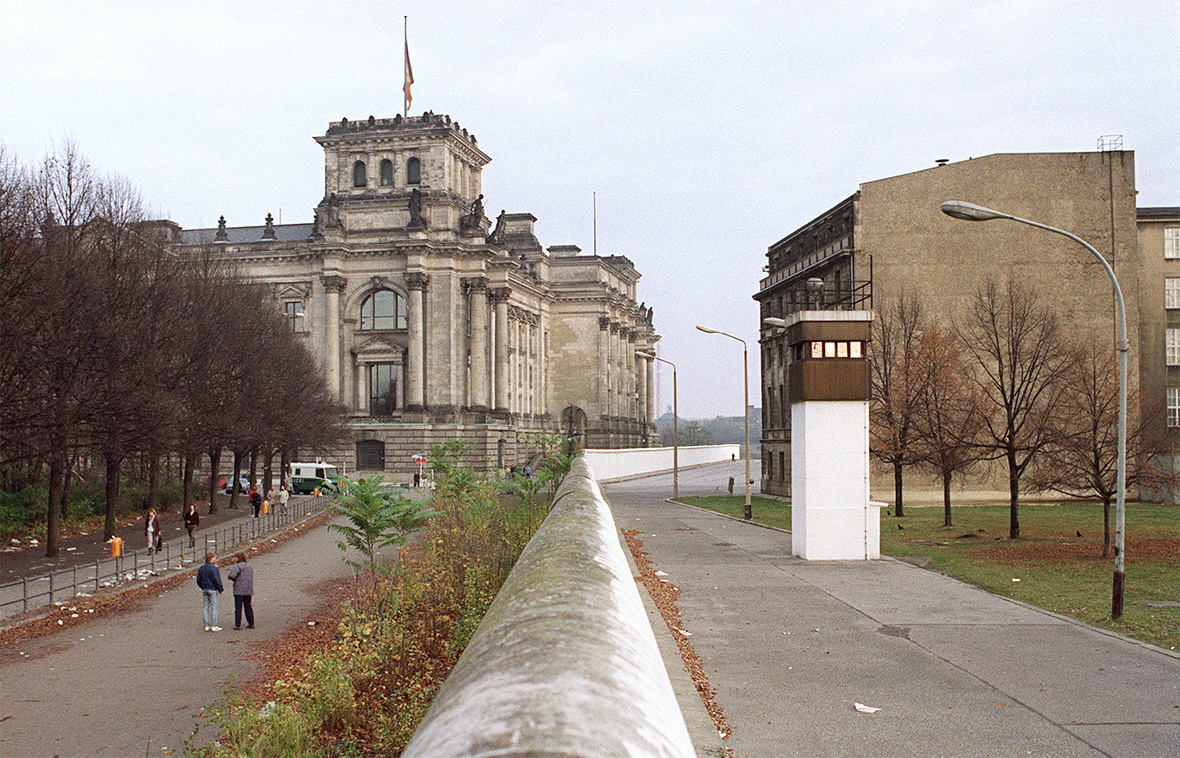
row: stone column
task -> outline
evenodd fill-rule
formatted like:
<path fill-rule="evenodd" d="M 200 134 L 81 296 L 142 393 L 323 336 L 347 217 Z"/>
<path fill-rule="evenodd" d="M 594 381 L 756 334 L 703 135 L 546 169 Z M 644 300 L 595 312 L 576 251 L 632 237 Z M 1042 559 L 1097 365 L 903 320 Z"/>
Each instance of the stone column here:
<path fill-rule="evenodd" d="M 496 412 L 505 413 L 509 412 L 509 401 L 510 383 L 508 343 L 509 336 L 508 319 L 508 300 L 512 290 L 507 287 L 497 287 L 489 293 L 494 304 L 495 312 L 495 390 L 494 407 Z"/>
<path fill-rule="evenodd" d="M 475 277 L 465 280 L 469 293 L 470 328 L 471 334 L 469 401 L 471 408 L 478 410 L 486 410 L 489 406 L 489 383 L 490 373 L 488 363 L 489 332 L 488 293 L 487 280 L 482 277 Z"/>
<path fill-rule="evenodd" d="M 320 278 L 327 294 L 324 318 L 326 382 L 334 398 L 341 398 L 340 347 L 340 296 L 346 285 L 346 279 L 336 275 L 325 275 Z"/>
<path fill-rule="evenodd" d="M 636 397 L 636 419 L 646 426 L 648 413 L 648 406 L 646 394 L 647 376 L 647 371 L 648 367 L 647 360 L 642 356 L 634 355 L 633 361 L 635 368 L 637 380 Z"/>
<path fill-rule="evenodd" d="M 419 412 L 424 410 L 425 335 L 424 328 L 425 292 L 429 278 L 426 274 L 419 272 L 405 273 L 405 278 L 409 292 L 407 314 L 409 345 L 406 370 L 406 411 Z"/>
<path fill-rule="evenodd" d="M 610 354 L 611 354 L 610 321 L 609 317 L 599 317 L 599 332 L 598 349 L 599 360 L 598 373 L 601 390 L 599 394 L 600 400 L 600 408 L 599 412 L 602 417 L 610 417 L 610 400 L 612 388 L 611 381 Z"/>

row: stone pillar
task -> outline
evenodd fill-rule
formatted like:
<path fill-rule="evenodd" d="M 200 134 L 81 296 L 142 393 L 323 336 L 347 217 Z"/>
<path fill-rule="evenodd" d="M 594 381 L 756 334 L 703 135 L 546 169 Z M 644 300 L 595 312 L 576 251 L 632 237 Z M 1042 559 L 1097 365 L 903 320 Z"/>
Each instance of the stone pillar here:
<path fill-rule="evenodd" d="M 346 279 L 336 275 L 324 275 L 320 278 L 325 289 L 326 299 L 324 319 L 326 382 L 334 398 L 341 398 L 340 347 L 340 296 L 346 285 Z"/>
<path fill-rule="evenodd" d="M 405 278 L 409 292 L 407 315 L 409 346 L 406 369 L 406 410 L 413 412 L 424 411 L 425 330 L 425 292 L 429 278 L 426 274 L 419 272 L 405 273 Z"/>
<path fill-rule="evenodd" d="M 640 422 L 644 427 L 641 431 L 646 435 L 646 422 L 648 414 L 648 398 L 646 397 L 647 371 L 648 368 L 647 361 L 644 357 L 637 355 L 633 355 L 633 362 L 637 376 L 636 385 L 637 404 L 636 420 Z"/>
<path fill-rule="evenodd" d="M 474 277 L 465 281 L 469 291 L 469 300 L 471 335 L 469 402 L 473 409 L 486 410 L 489 406 L 489 386 L 490 372 L 488 362 L 488 347 L 490 342 L 487 280 L 482 277 Z"/>
<path fill-rule="evenodd" d="M 491 291 L 490 296 L 494 304 L 495 312 L 495 391 L 494 406 L 496 412 L 507 413 L 509 409 L 509 400 L 510 384 L 508 342 L 509 335 L 508 326 L 508 300 L 512 290 L 507 287 L 498 287 Z"/>

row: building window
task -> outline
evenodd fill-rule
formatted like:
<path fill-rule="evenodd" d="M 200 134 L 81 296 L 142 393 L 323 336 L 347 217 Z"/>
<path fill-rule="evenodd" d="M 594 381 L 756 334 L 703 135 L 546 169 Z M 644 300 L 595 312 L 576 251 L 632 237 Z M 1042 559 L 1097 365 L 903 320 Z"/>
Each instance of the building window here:
<path fill-rule="evenodd" d="M 284 314 L 293 332 L 300 332 L 304 331 L 303 305 L 301 301 L 284 301 Z"/>
<path fill-rule="evenodd" d="M 392 161 L 388 159 L 383 159 L 380 164 L 380 177 L 379 181 L 381 186 L 392 186 L 394 182 L 393 177 L 393 165 Z"/>
<path fill-rule="evenodd" d="M 1165 309 L 1180 309 L 1180 278 L 1172 278 L 1170 277 L 1165 279 Z"/>
<path fill-rule="evenodd" d="M 420 160 L 416 157 L 412 157 L 407 160 L 406 167 L 407 184 L 418 184 L 421 180 L 421 165 Z"/>
<path fill-rule="evenodd" d="M 362 304 L 360 314 L 360 331 L 388 330 L 403 330 L 407 328 L 405 300 L 398 293 L 391 290 L 378 290 L 368 297 Z"/>
<path fill-rule="evenodd" d="M 397 406 L 396 381 L 396 375 L 397 365 L 392 363 L 376 363 L 367 365 L 370 397 L 369 402 L 370 416 L 390 416 Z"/>
<path fill-rule="evenodd" d="M 355 448 L 356 452 L 356 470 L 376 470 L 383 471 L 385 467 L 385 443 L 379 440 L 364 440 L 356 442 Z"/>
<path fill-rule="evenodd" d="M 1180 259 L 1180 227 L 1170 227 L 1164 229 L 1164 259 Z"/>
<path fill-rule="evenodd" d="M 1180 388 L 1167 388 L 1166 392 L 1167 408 L 1167 426 L 1173 428 L 1180 427 Z"/>
<path fill-rule="evenodd" d="M 363 161 L 357 160 L 353 166 L 353 186 L 355 187 L 362 188 L 366 186 L 367 182 L 366 166 Z"/>
<path fill-rule="evenodd" d="M 1180 366 L 1180 328 L 1168 328 L 1166 331 L 1166 364 L 1170 366 Z"/>

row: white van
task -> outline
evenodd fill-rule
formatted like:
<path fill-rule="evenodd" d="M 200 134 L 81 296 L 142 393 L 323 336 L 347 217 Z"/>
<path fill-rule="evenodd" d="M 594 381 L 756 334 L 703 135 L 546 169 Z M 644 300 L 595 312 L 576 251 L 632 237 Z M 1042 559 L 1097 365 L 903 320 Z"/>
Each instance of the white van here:
<path fill-rule="evenodd" d="M 295 462 L 290 464 L 289 478 L 292 491 L 298 494 L 306 494 L 335 480 L 340 476 L 336 466 L 322 462 Z"/>

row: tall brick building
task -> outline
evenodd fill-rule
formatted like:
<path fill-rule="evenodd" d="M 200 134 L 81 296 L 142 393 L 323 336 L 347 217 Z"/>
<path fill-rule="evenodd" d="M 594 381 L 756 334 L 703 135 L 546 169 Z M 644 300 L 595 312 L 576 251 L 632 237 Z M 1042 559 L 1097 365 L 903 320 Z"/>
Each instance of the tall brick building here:
<path fill-rule="evenodd" d="M 938 210 L 944 200 L 963 200 L 1068 230 L 1087 240 L 1111 262 L 1124 293 L 1131 343 L 1129 374 L 1144 391 L 1144 405 L 1175 399 L 1175 423 L 1180 426 L 1180 368 L 1165 368 L 1165 358 L 1180 366 L 1180 301 L 1180 239 L 1166 249 L 1164 227 L 1180 227 L 1174 208 L 1137 214 L 1133 152 L 1116 150 L 1100 152 L 990 155 L 861 184 L 857 192 L 768 248 L 766 272 L 756 296 L 762 317 L 781 317 L 802 309 L 887 309 L 903 292 L 917 294 L 929 314 L 950 325 L 988 277 L 1004 283 L 1010 275 L 1038 293 L 1059 315 L 1063 326 L 1078 336 L 1113 347 L 1117 320 L 1112 289 L 1099 263 L 1079 245 L 1063 237 L 1011 222 L 971 223 L 947 217 Z M 777 329 L 762 328 L 763 490 L 775 493 L 790 493 L 790 411 L 784 395 L 786 356 Z M 1166 286 L 1175 288 L 1173 310 L 1165 309 Z M 1175 337 L 1175 355 L 1166 352 L 1165 340 Z"/>
<path fill-rule="evenodd" d="M 230 226 L 223 217 L 217 229 L 174 230 L 174 240 L 185 250 L 205 249 L 234 264 L 247 279 L 264 284 L 322 366 L 327 384 L 347 408 L 348 445 L 329 454 L 348 470 L 383 471 L 402 478 L 417 468 L 411 459 L 430 445 L 457 438 L 467 441 L 472 465 L 486 469 L 524 463 L 530 453 L 528 433 L 561 431 L 578 437 L 589 447 L 643 446 L 655 441 L 652 359 L 639 354 L 656 344 L 651 311 L 635 300 L 639 273 L 627 257 L 584 255 L 573 245 L 543 247 L 535 235 L 532 214 L 500 212 L 494 221 L 485 214 L 480 172 L 490 160 L 470 133 L 449 117 L 428 113 L 418 117 L 333 122 L 317 140 L 325 152 L 325 189 L 312 223 L 275 225 L 269 213 L 263 225 Z"/>

